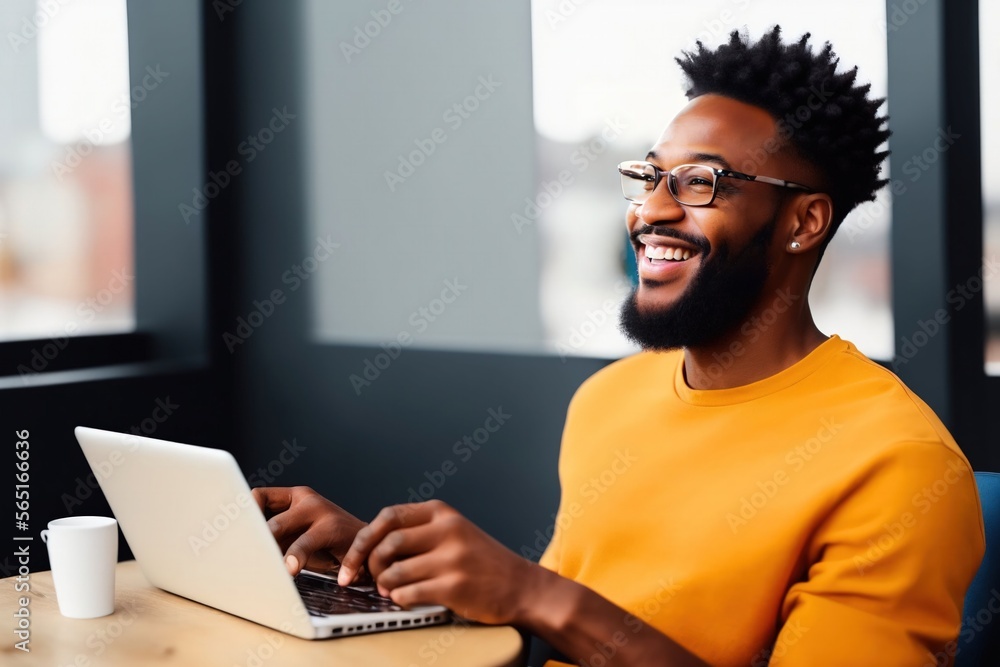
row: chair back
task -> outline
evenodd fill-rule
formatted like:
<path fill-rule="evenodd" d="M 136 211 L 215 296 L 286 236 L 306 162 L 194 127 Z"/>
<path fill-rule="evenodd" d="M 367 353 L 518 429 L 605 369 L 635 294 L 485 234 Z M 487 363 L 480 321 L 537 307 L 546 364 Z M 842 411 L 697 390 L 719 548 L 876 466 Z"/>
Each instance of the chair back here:
<path fill-rule="evenodd" d="M 980 567 L 971 584 L 964 601 L 963 621 L 957 644 L 955 667 L 995 667 L 1000 665 L 1000 473 L 990 472 L 974 472 L 981 501 L 986 539 L 986 550 Z M 962 545 L 953 545 L 955 549 Z"/>

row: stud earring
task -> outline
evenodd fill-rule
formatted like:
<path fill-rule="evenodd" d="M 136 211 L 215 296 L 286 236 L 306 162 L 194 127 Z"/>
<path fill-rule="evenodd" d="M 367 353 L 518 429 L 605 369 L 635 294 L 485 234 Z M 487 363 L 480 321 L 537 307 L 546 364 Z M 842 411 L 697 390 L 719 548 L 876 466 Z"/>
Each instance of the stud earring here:
<path fill-rule="evenodd" d="M 800 247 L 800 243 L 796 241 L 792 241 L 789 245 L 790 249 L 795 250 L 799 249 Z"/>

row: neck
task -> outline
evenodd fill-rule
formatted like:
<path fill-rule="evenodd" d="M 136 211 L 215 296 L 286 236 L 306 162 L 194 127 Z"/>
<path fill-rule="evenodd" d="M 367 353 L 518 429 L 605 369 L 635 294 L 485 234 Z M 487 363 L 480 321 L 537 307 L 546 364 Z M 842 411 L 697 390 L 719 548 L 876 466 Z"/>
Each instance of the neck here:
<path fill-rule="evenodd" d="M 686 382 L 692 389 L 703 390 L 734 388 L 761 380 L 776 374 L 798 362 L 828 338 L 814 324 L 805 294 L 797 295 L 787 290 L 778 290 L 774 299 L 755 309 L 740 327 L 721 337 L 709 345 L 685 348 L 684 370 Z"/>

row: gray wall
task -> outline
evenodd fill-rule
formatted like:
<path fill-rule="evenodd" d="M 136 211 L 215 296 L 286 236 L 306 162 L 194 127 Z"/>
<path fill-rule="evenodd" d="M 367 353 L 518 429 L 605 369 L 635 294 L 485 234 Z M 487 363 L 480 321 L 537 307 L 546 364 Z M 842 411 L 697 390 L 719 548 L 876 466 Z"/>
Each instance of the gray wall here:
<path fill-rule="evenodd" d="M 201 53 L 195 47 L 201 24 L 200 8 L 197 3 L 132 3 L 128 5 L 130 42 L 130 77 L 134 86 L 144 78 L 147 67 L 168 72 L 155 98 L 132 109 L 132 132 L 136 237 L 135 246 L 136 287 L 136 330 L 155 332 L 156 354 L 161 357 L 202 357 L 205 345 L 204 334 L 207 326 L 206 255 L 207 200 L 198 200 L 195 190 L 205 193 L 202 72 Z"/>
<path fill-rule="evenodd" d="M 401 0 L 394 4 L 379 0 L 345 3 L 311 0 L 302 3 L 304 77 L 301 122 L 307 141 L 304 150 L 306 213 L 312 234 L 341 244 L 330 260 L 317 263 L 313 328 L 324 341 L 376 344 L 403 338 L 403 345 L 494 350 L 541 350 L 542 334 L 539 312 L 538 245 L 535 233 L 517 234 L 509 217 L 535 195 L 535 154 L 531 86 L 531 32 L 529 3 Z M 303 255 L 310 253 L 315 238 L 309 238 Z M 450 290 L 445 281 L 458 282 Z"/>

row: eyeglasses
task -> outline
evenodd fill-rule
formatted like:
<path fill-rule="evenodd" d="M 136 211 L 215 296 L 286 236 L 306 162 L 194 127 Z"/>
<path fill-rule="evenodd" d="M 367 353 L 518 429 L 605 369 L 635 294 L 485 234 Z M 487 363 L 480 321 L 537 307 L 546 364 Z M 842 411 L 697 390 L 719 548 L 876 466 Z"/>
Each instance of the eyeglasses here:
<path fill-rule="evenodd" d="M 731 170 L 713 168 L 705 165 L 689 164 L 679 165 L 668 171 L 663 171 L 653 164 L 645 161 L 627 161 L 619 164 L 618 169 L 621 174 L 623 196 L 628 200 L 637 203 L 645 202 L 665 176 L 669 192 L 678 203 L 688 206 L 708 206 L 713 202 L 717 194 L 719 177 L 728 177 L 748 181 L 754 181 L 812 192 L 811 188 L 794 182 L 763 176 L 755 176 Z"/>

